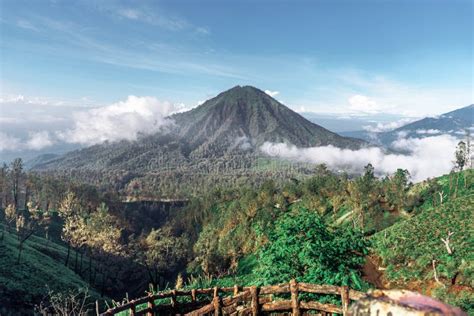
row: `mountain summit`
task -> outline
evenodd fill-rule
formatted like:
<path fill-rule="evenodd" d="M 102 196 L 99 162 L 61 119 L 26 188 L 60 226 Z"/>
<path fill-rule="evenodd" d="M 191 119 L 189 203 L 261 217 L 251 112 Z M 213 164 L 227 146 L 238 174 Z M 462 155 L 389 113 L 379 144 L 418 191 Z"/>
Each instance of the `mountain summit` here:
<path fill-rule="evenodd" d="M 359 140 L 342 137 L 324 128 L 309 121 L 257 88 L 250 86 L 237 86 L 231 89 L 221 93 L 193 110 L 172 116 L 177 125 L 180 138 L 186 140 L 193 150 L 203 151 L 212 150 L 224 151 L 235 148 L 239 143 L 246 148 L 252 147 L 257 148 L 265 142 L 281 142 L 290 143 L 300 147 L 305 147 L 331 145 L 347 148 L 356 148 L 364 143 Z"/>

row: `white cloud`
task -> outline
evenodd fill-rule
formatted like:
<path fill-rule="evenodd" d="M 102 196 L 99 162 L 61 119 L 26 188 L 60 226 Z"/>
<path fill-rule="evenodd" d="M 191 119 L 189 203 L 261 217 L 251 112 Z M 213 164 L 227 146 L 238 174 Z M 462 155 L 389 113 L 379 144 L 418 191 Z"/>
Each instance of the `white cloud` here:
<path fill-rule="evenodd" d="M 280 93 L 281 92 L 277 91 L 265 90 L 264 92 L 268 95 L 272 97 L 274 97 Z"/>
<path fill-rule="evenodd" d="M 24 29 L 29 30 L 31 30 L 37 32 L 40 30 L 29 21 L 20 19 L 20 20 L 17 21 L 17 26 Z"/>
<path fill-rule="evenodd" d="M 405 118 L 396 121 L 385 123 L 378 123 L 374 126 L 375 125 L 369 125 L 363 126 L 363 129 L 369 132 L 373 132 L 373 133 L 390 131 L 398 128 L 403 126 L 416 120 L 417 119 L 409 118 Z"/>
<path fill-rule="evenodd" d="M 0 151 L 13 151 L 18 150 L 21 146 L 21 140 L 18 138 L 2 132 L 0 132 Z"/>
<path fill-rule="evenodd" d="M 390 154 L 384 153 L 381 149 L 376 147 L 364 148 L 358 150 L 342 149 L 331 146 L 327 146 L 307 148 L 298 148 L 295 146 L 282 143 L 264 143 L 260 149 L 266 154 L 273 156 L 300 162 L 321 163 L 325 163 L 331 168 L 337 170 L 343 170 L 356 173 L 361 173 L 365 165 L 372 163 L 379 174 L 393 173 L 397 168 L 401 168 L 409 170 L 413 180 L 418 181 L 448 173 L 453 168 L 453 158 L 458 139 L 449 135 L 439 135 L 420 139 L 414 138 L 404 139 L 400 139 L 392 144 L 393 147 L 407 152 L 409 154 Z"/>
<path fill-rule="evenodd" d="M 38 132 L 33 132 L 29 133 L 29 138 L 26 143 L 25 147 L 32 150 L 40 150 L 44 148 L 52 146 L 54 142 L 51 138 L 49 133 L 46 131 L 42 131 Z"/>
<path fill-rule="evenodd" d="M 58 133 L 58 137 L 67 142 L 89 145 L 101 143 L 105 141 L 134 140 L 141 134 L 151 134 L 159 131 L 163 128 L 172 124 L 172 121 L 166 117 L 175 110 L 175 106 L 168 102 L 162 102 L 153 97 L 145 97 L 129 96 L 127 100 L 103 107 L 93 109 L 83 112 L 76 113 L 74 116 L 74 127 L 68 131 Z"/>
<path fill-rule="evenodd" d="M 137 19 L 141 16 L 141 12 L 138 11 L 138 10 L 123 8 L 125 9 L 120 9 L 116 12 L 121 16 L 129 19 L 133 19 L 133 20 Z"/>
<path fill-rule="evenodd" d="M 440 130 L 436 129 L 426 129 L 428 130 L 422 129 L 418 129 L 420 130 L 416 130 L 417 135 L 418 134 L 424 135 L 428 134 L 429 135 L 441 134 L 442 132 Z"/>
<path fill-rule="evenodd" d="M 157 13 L 157 11 L 149 8 L 117 8 L 116 12 L 120 17 L 132 20 L 140 21 L 140 22 L 158 26 L 173 31 L 178 31 L 193 27 L 188 21 L 182 18 L 177 16 L 173 16 L 169 14 L 164 14 L 163 12 Z M 194 29 L 201 34 L 208 34 L 209 32 L 206 28 L 198 27 Z M 207 33 L 203 31 L 207 30 Z"/>
<path fill-rule="evenodd" d="M 205 27 L 197 27 L 196 30 L 197 33 L 204 35 L 209 35 L 210 33 L 210 32 L 209 28 Z"/>
<path fill-rule="evenodd" d="M 365 114 L 373 114 L 378 113 L 381 111 L 381 107 L 377 104 L 377 102 L 371 98 L 368 97 L 363 95 L 353 95 L 348 99 L 349 105 L 350 103 L 349 109 L 357 113 L 357 112 L 361 112 Z"/>
<path fill-rule="evenodd" d="M 250 139 L 246 136 L 240 136 L 242 137 L 237 137 L 234 142 L 230 147 L 229 149 L 232 150 L 236 148 L 243 150 L 247 150 L 253 147 L 252 146 Z"/>
<path fill-rule="evenodd" d="M 0 103 L 14 103 L 23 102 L 25 101 L 25 97 L 23 95 L 19 94 L 20 95 L 12 95 L 4 96 L 0 98 Z"/>
<path fill-rule="evenodd" d="M 44 148 L 52 146 L 54 142 L 47 131 L 40 131 L 38 132 L 30 132 L 28 135 L 28 139 L 24 140 L 6 133 L 0 132 L 0 151 L 8 151 L 15 152 L 13 151 L 32 150 L 40 150 Z"/>

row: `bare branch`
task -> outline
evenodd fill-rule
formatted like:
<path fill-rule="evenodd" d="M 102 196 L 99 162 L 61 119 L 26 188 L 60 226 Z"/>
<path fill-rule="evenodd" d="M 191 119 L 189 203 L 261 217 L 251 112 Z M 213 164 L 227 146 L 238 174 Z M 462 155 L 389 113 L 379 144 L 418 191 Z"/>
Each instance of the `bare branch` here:
<path fill-rule="evenodd" d="M 450 237 L 455 233 L 453 232 L 448 231 L 448 235 L 446 239 L 442 238 L 441 239 L 442 242 L 444 243 L 448 253 L 450 256 L 453 252 L 453 251 L 450 245 Z"/>

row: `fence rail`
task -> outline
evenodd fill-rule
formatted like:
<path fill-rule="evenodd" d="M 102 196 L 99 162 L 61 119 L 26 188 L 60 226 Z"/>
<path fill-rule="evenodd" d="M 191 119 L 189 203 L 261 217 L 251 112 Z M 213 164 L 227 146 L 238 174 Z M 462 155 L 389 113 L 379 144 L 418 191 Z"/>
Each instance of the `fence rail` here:
<path fill-rule="evenodd" d="M 100 315 L 105 316 L 111 316 L 128 310 L 130 316 L 143 315 L 149 316 L 158 315 L 182 315 L 191 316 L 212 315 L 216 316 L 229 315 L 249 315 L 256 316 L 266 313 L 290 312 L 294 316 L 300 316 L 307 311 L 319 311 L 323 315 L 336 313 L 346 315 L 351 300 L 358 300 L 366 294 L 350 289 L 345 286 L 321 285 L 305 283 L 300 283 L 292 280 L 288 283 L 259 287 L 241 287 L 236 285 L 231 287 L 184 290 L 174 290 L 158 293 L 133 300 L 123 305 L 108 310 Z M 326 304 L 315 301 L 302 301 L 299 293 L 338 295 L 341 299 L 341 306 Z M 274 295 L 290 293 L 290 300 L 275 299 Z M 179 302 L 177 297 L 187 297 L 187 302 Z M 170 298 L 168 304 L 155 301 Z"/>

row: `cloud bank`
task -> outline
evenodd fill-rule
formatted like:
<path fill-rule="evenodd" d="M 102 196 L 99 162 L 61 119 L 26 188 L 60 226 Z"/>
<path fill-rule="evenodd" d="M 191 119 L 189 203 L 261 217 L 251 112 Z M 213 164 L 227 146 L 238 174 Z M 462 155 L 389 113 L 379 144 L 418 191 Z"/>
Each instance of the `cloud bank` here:
<path fill-rule="evenodd" d="M 33 150 L 40 150 L 52 146 L 55 142 L 47 131 L 40 131 L 38 132 L 29 132 L 27 140 L 23 140 L 19 138 L 3 132 L 0 132 L 0 152 L 5 151 L 10 151 Z"/>
<path fill-rule="evenodd" d="M 393 130 L 415 121 L 417 119 L 411 118 L 406 118 L 395 121 L 386 123 L 378 123 L 374 126 L 370 125 L 367 125 L 363 126 L 363 129 L 369 132 L 375 133 L 380 132 L 385 132 Z"/>
<path fill-rule="evenodd" d="M 301 148 L 283 143 L 272 143 L 266 142 L 260 148 L 263 153 L 272 156 L 299 162 L 305 162 L 319 164 L 323 163 L 328 165 L 332 170 L 342 170 L 353 173 L 361 173 L 365 165 L 372 163 L 379 175 L 389 174 L 395 172 L 397 168 L 407 169 L 410 173 L 413 181 L 421 181 L 426 179 L 444 174 L 449 173 L 453 166 L 454 152 L 457 144 L 459 140 L 453 136 L 447 135 L 440 135 L 418 139 L 420 138 L 399 139 L 392 144 L 392 147 L 406 152 L 409 154 L 391 154 L 385 153 L 379 148 L 373 147 L 356 150 L 342 149 L 332 146 L 327 146 L 307 148 Z"/>
<path fill-rule="evenodd" d="M 172 124 L 172 120 L 166 117 L 176 109 L 170 102 L 163 102 L 153 97 L 144 97 L 130 96 L 124 101 L 118 102 L 104 107 L 96 108 L 83 112 L 79 112 L 74 115 L 74 128 L 57 133 L 58 138 L 69 143 L 76 143 L 86 145 L 91 145 L 106 142 L 104 141 L 136 140 L 139 135 L 146 135 L 155 133 Z"/>

